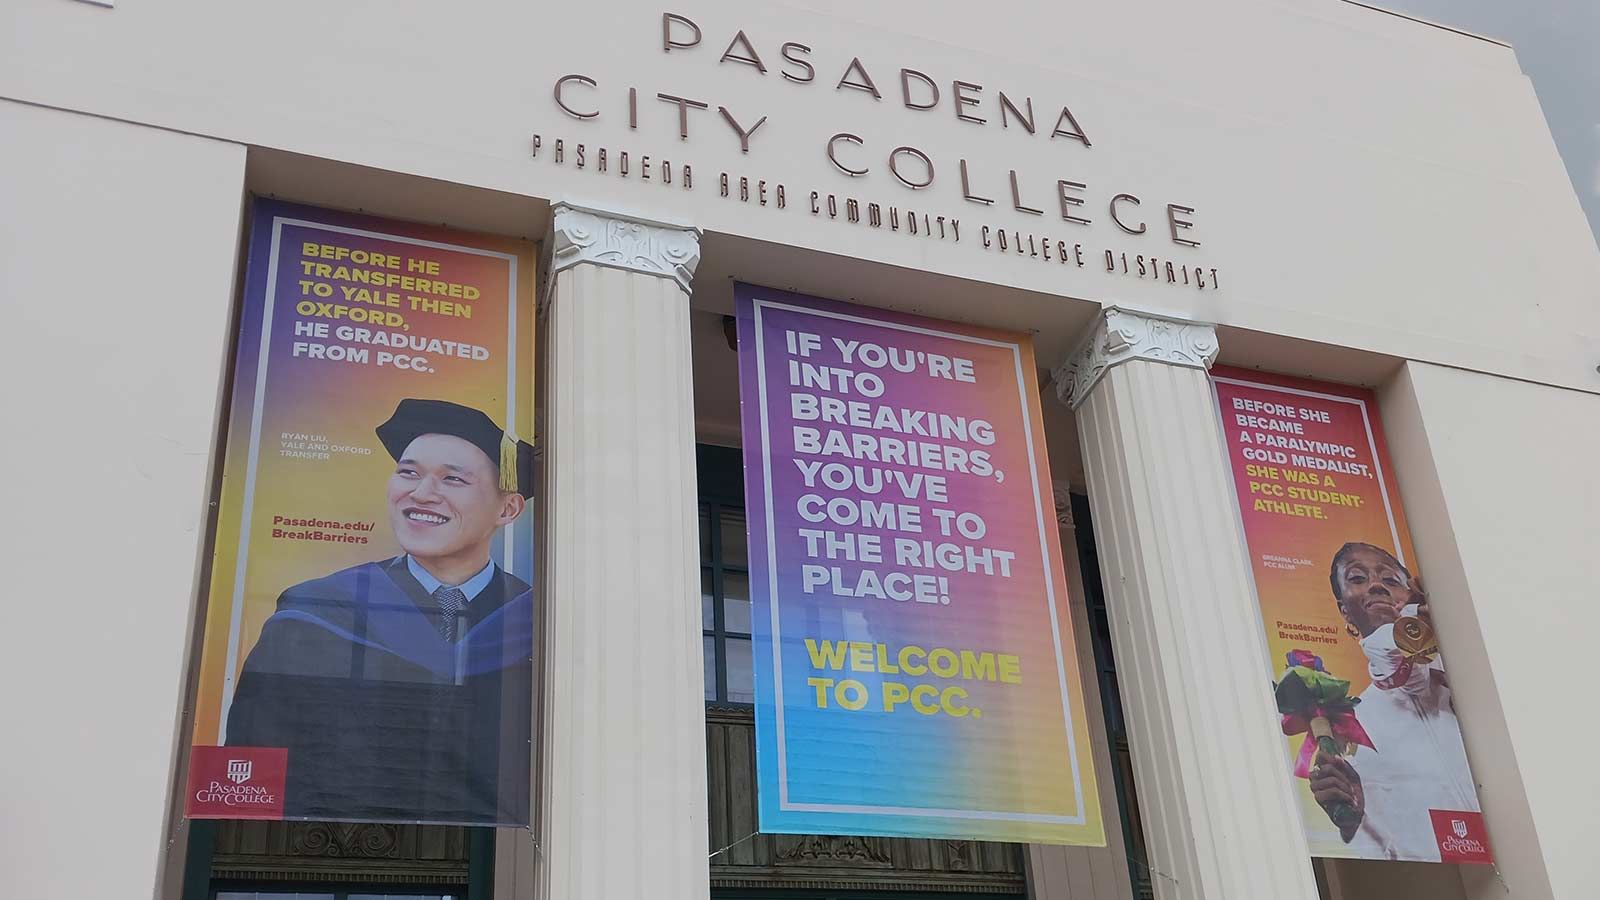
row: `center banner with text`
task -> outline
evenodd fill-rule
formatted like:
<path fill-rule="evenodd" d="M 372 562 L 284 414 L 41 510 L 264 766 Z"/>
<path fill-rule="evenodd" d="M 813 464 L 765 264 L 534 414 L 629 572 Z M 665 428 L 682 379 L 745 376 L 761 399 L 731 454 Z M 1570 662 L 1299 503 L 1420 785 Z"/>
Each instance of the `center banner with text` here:
<path fill-rule="evenodd" d="M 736 289 L 753 615 L 760 829 L 780 833 L 835 833 L 1104 845 L 1104 838 L 1047 462 L 1032 345 L 1024 336 L 870 309 L 741 284 Z"/>
<path fill-rule="evenodd" d="M 1270 653 L 1278 714 L 1308 841 L 1314 856 L 1489 864 L 1492 857 L 1431 613 L 1452 600 L 1425 593 L 1371 390 L 1217 367 L 1212 374 Z"/>

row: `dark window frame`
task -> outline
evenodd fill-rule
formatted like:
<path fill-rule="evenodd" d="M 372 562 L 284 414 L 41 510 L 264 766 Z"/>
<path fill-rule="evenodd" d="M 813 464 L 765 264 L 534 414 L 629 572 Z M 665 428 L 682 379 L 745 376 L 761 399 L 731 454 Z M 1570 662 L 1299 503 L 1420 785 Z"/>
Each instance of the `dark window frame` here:
<path fill-rule="evenodd" d="M 353 882 L 267 882 L 251 880 L 219 880 L 214 881 L 206 895 L 209 900 L 217 900 L 223 893 L 256 893 L 266 900 L 278 896 L 292 899 L 296 894 L 327 895 L 336 900 L 348 900 L 353 895 L 368 895 L 428 898 L 448 897 L 454 900 L 466 900 L 469 896 L 466 886 L 367 883 Z"/>
<path fill-rule="evenodd" d="M 1024 900 L 1027 894 L 996 894 L 989 889 L 982 892 L 966 892 L 962 890 L 936 890 L 929 892 L 922 890 L 891 890 L 811 889 L 807 887 L 711 887 L 709 900 Z"/>
<path fill-rule="evenodd" d="M 319 893 L 345 898 L 350 893 L 386 894 L 397 896 L 437 897 L 443 895 L 459 900 L 489 900 L 494 890 L 495 829 L 491 827 L 466 827 L 468 862 L 464 881 L 449 879 L 387 883 L 372 883 L 328 877 L 311 869 L 284 872 L 262 878 L 220 877 L 213 874 L 219 820 L 198 819 L 189 822 L 188 849 L 180 895 L 183 900 L 216 900 L 218 893 L 225 891 L 240 892 Z"/>
<path fill-rule="evenodd" d="M 743 511 L 743 504 L 703 498 L 699 505 L 702 523 L 709 534 L 701 539 L 701 547 L 709 549 L 709 557 L 703 556 L 700 562 L 703 590 L 707 577 L 711 587 L 713 621 L 711 629 L 702 628 L 702 636 L 712 638 L 714 684 L 708 684 L 707 704 L 753 708 L 753 701 L 729 699 L 727 642 L 729 638 L 754 643 L 751 632 L 731 630 L 727 627 L 726 605 L 726 575 L 743 574 L 748 585 L 749 567 L 729 564 L 725 559 L 723 542 L 724 512 Z"/>
<path fill-rule="evenodd" d="M 723 542 L 723 515 L 727 512 L 743 513 L 745 509 L 743 456 L 739 449 L 697 443 L 696 450 L 700 523 L 708 531 L 700 538 L 702 591 L 708 575 L 712 592 L 713 621 L 711 629 L 702 628 L 702 637 L 713 640 L 712 683 L 708 683 L 705 701 L 707 705 L 753 711 L 753 701 L 729 700 L 727 680 L 728 668 L 727 639 L 754 641 L 751 633 L 728 630 L 726 626 L 726 574 L 743 574 L 748 585 L 749 566 L 726 565 Z"/>
<path fill-rule="evenodd" d="M 1109 623 L 1109 615 L 1095 541 L 1089 500 L 1086 495 L 1071 493 L 1070 500 L 1079 564 L 1084 589 L 1095 668 L 1102 704 L 1102 714 L 1111 746 L 1112 770 L 1110 774 L 1117 798 L 1127 860 L 1135 900 L 1146 900 L 1154 895 L 1140 824 L 1136 786 L 1133 779 L 1129 741 L 1122 707 Z"/>

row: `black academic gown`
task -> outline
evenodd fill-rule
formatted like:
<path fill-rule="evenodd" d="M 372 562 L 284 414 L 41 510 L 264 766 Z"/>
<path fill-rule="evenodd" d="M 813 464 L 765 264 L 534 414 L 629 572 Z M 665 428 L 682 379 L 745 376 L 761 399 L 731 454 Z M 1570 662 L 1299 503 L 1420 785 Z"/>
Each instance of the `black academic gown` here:
<path fill-rule="evenodd" d="M 529 815 L 532 664 L 532 599 L 528 584 L 496 567 L 494 579 L 466 606 L 454 646 L 439 636 L 440 610 L 400 557 L 357 566 L 286 589 L 247 659 L 228 714 L 227 745 L 287 748 L 286 818 L 396 820 L 525 825 Z"/>

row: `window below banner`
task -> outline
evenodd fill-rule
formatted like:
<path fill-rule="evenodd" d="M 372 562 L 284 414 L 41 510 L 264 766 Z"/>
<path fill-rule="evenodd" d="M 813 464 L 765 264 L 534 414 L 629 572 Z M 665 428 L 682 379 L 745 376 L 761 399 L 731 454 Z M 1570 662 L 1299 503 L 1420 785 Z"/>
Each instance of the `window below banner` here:
<path fill-rule="evenodd" d="M 701 444 L 697 448 L 697 466 L 699 486 L 699 555 L 701 579 L 701 619 L 705 681 L 704 699 L 711 704 L 747 706 L 754 703 L 752 663 L 750 575 L 743 491 L 743 469 L 738 450 Z"/>
<path fill-rule="evenodd" d="M 199 820 L 191 823 L 183 900 L 219 900 L 303 898 L 358 900 L 386 897 L 487 900 L 493 888 L 494 833 L 492 829 L 413 824 Z"/>
<path fill-rule="evenodd" d="M 218 890 L 213 893 L 214 900 L 464 900 L 465 894 L 414 893 L 390 890 L 377 893 L 367 890 L 342 890 L 320 892 L 290 891 Z"/>
<path fill-rule="evenodd" d="M 996 894 L 992 891 L 956 894 L 948 890 L 911 894 L 897 890 L 817 890 L 777 889 L 773 890 L 712 890 L 709 900 L 980 900 L 1004 900 L 1008 897 L 1022 897 L 1017 894 Z"/>
<path fill-rule="evenodd" d="M 1148 866 L 1129 740 L 1122 707 L 1106 602 L 1093 529 L 1090 506 L 1086 495 L 1073 493 L 1070 498 L 1075 540 L 1084 589 L 1095 668 L 1106 729 L 1109 738 L 1112 762 L 1111 778 L 1116 792 L 1134 900 L 1152 900 L 1154 893 L 1151 873 Z"/>
<path fill-rule="evenodd" d="M 705 659 L 705 697 L 707 701 L 749 705 L 754 699 L 752 671 L 751 608 L 744 511 L 741 507 L 719 502 L 702 502 L 700 506 L 701 618 Z"/>

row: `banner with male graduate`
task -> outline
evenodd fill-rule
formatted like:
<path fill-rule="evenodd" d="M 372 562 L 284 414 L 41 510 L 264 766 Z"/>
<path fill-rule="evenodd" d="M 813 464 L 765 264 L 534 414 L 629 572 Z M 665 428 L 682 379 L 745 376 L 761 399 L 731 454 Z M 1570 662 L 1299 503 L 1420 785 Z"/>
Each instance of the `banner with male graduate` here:
<path fill-rule="evenodd" d="M 186 814 L 204 818 L 282 818 L 527 825 L 530 811 L 534 599 L 532 570 L 534 255 L 525 242 L 263 200 L 254 201 L 200 676 L 187 781 Z"/>
<path fill-rule="evenodd" d="M 1310 847 L 1317 856 L 1488 864 L 1492 857 L 1431 615 L 1452 600 L 1425 592 L 1386 446 L 1375 395 L 1364 389 L 1219 367 L 1213 378 L 1264 623 L 1287 758 Z"/>
<path fill-rule="evenodd" d="M 1104 840 L 1053 503 L 1031 343 L 1023 336 L 736 285 L 753 613 L 760 827 L 762 831 L 963 838 L 1100 845 Z"/>

